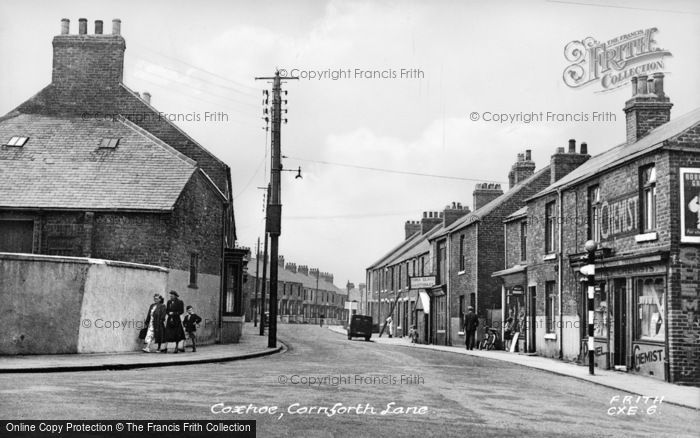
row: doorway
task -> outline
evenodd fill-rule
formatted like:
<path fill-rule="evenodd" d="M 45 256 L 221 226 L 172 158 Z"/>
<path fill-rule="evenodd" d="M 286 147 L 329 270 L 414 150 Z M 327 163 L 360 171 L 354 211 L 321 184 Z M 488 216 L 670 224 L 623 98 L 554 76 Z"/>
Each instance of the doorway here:
<path fill-rule="evenodd" d="M 614 279 L 614 307 L 613 311 L 614 325 L 614 366 L 626 366 L 626 352 L 627 348 L 626 341 L 626 335 L 627 331 L 626 327 L 627 317 L 627 288 L 625 279 Z"/>
<path fill-rule="evenodd" d="M 528 286 L 528 307 L 527 311 L 528 315 L 527 344 L 527 351 L 531 353 L 535 353 L 536 351 L 536 286 Z"/>

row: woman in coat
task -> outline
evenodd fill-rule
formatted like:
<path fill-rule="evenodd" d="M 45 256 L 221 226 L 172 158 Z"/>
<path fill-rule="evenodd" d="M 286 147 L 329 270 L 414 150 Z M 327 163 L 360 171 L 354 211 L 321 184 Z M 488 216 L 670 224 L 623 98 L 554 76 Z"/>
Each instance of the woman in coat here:
<path fill-rule="evenodd" d="M 159 351 L 164 337 L 164 325 L 166 314 L 166 307 L 163 303 L 164 299 L 159 293 L 154 296 L 154 303 L 150 305 L 145 322 L 145 327 L 147 327 L 147 333 L 144 342 L 144 346 L 142 350 L 147 353 L 151 353 L 150 344 L 153 342 L 158 344 L 158 349 Z"/>
<path fill-rule="evenodd" d="M 184 303 L 179 298 L 179 294 L 173 290 L 170 293 L 170 298 L 166 305 L 167 319 L 165 327 L 165 334 L 164 341 L 166 344 L 166 348 L 162 352 L 167 353 L 168 347 L 168 343 L 173 342 L 175 343 L 175 354 L 179 351 L 184 352 L 184 341 L 182 350 L 179 347 L 179 342 L 185 340 L 185 335 L 182 323 L 181 316 L 184 312 Z"/>

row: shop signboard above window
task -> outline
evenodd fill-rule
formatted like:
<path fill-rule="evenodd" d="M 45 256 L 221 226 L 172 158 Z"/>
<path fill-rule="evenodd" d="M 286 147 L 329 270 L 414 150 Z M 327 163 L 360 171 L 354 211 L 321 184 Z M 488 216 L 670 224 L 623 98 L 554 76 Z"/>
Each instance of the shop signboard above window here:
<path fill-rule="evenodd" d="M 436 276 L 417 276 L 415 277 L 410 277 L 410 289 L 427 289 L 435 286 L 436 282 Z"/>
<path fill-rule="evenodd" d="M 599 232 L 602 240 L 606 240 L 615 237 L 634 234 L 638 233 L 638 197 L 637 192 L 608 200 L 604 200 L 600 205 L 600 214 L 599 218 L 600 222 Z"/>

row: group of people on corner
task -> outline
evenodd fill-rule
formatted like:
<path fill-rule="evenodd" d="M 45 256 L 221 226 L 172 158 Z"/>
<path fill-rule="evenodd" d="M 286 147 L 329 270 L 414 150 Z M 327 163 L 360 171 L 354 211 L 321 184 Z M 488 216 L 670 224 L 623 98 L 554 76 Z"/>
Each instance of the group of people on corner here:
<path fill-rule="evenodd" d="M 187 337 L 191 340 L 192 352 L 196 352 L 196 328 L 202 320 L 194 311 L 193 307 L 189 304 L 185 310 L 183 301 L 179 299 L 179 294 L 173 290 L 169 291 L 170 298 L 166 304 L 162 295 L 154 294 L 154 303 L 149 307 L 143 328 L 138 336 L 145 342 L 142 351 L 147 353 L 156 352 L 167 353 L 169 344 L 174 342 L 174 353 L 185 352 L 185 344 Z M 157 344 L 157 350 L 150 350 L 151 344 Z M 181 316 L 186 309 L 187 313 L 183 320 Z"/>
<path fill-rule="evenodd" d="M 477 342 L 475 338 L 479 322 L 478 316 L 474 312 L 473 306 L 468 306 L 468 312 L 464 314 L 464 319 L 463 328 L 465 336 L 465 345 L 467 350 L 473 350 Z M 483 341 L 476 345 L 479 349 L 485 349 L 490 350 L 496 348 L 500 348 L 500 342 L 498 338 L 497 332 L 494 328 L 486 327 L 484 331 L 484 337 Z M 516 326 L 513 318 L 508 316 L 504 329 L 505 350 L 510 351 L 514 335 L 516 330 Z"/>

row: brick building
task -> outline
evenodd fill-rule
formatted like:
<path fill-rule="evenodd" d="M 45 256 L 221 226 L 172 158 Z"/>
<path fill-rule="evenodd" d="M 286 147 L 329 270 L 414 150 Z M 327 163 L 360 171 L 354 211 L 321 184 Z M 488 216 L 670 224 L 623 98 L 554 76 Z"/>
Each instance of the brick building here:
<path fill-rule="evenodd" d="M 394 334 L 398 336 L 406 336 L 413 325 L 417 327 L 420 343 L 429 343 L 443 334 L 436 330 L 437 326 L 435 308 L 435 297 L 431 298 L 427 292 L 434 282 L 434 273 L 429 238 L 470 212 L 469 208 L 459 203 L 453 203 L 440 212 L 424 212 L 421 221 L 406 221 L 405 226 L 405 240 L 391 250 L 367 269 L 368 294 L 370 298 L 369 312 L 381 326 L 390 314 L 394 322 Z M 412 277 L 421 277 L 421 285 L 411 289 L 411 281 Z"/>
<path fill-rule="evenodd" d="M 54 37 L 52 81 L 49 85 L 0 119 L 0 173 L 4 176 L 0 189 L 0 252 L 29 253 L 104 259 L 160 266 L 168 269 L 167 288 L 177 290 L 185 303 L 195 305 L 199 314 L 210 322 L 201 332 L 203 343 L 236 341 L 240 334 L 243 305 L 241 298 L 242 271 L 247 250 L 234 248 L 236 237 L 229 167 L 165 118 L 151 104 L 148 92 L 142 98 L 122 83 L 125 46 L 120 20 L 114 20 L 111 34 L 104 34 L 102 21 L 95 21 L 95 34 L 87 34 L 87 20 L 79 19 L 79 34 L 69 34 L 69 20 L 62 19 L 61 34 Z M 125 290 L 122 299 L 144 300 L 144 313 L 153 297 L 134 297 Z"/>
<path fill-rule="evenodd" d="M 625 104 L 627 140 L 594 157 L 527 201 L 527 300 L 536 310 L 536 321 L 530 323 L 536 332 L 529 347 L 542 355 L 572 360 L 587 355 L 587 311 L 593 311 L 595 327 L 595 354 L 597 367 L 614 368 L 683 384 L 700 385 L 700 320 L 697 309 L 700 292 L 700 221 L 698 201 L 700 197 L 700 108 L 671 120 L 670 113 L 672 105 L 664 92 L 662 74 L 633 78 L 633 96 Z M 585 279 L 579 271 L 587 239 L 597 241 L 595 308 L 587 309 Z"/>
<path fill-rule="evenodd" d="M 333 285 L 334 278 L 333 274 L 303 265 L 289 262 L 285 263 L 284 257 L 279 255 L 278 266 L 278 314 L 280 322 L 287 323 L 318 323 L 321 317 L 328 324 L 342 324 L 347 318 L 347 311 L 345 308 L 348 292 Z M 255 319 L 254 312 L 260 311 L 262 293 L 265 292 L 265 308 L 269 310 L 269 263 L 265 275 L 265 282 L 263 286 L 263 260 L 252 259 L 249 263 L 249 273 L 250 279 L 244 285 L 245 308 L 246 322 Z M 259 290 L 256 295 L 256 283 Z"/>

